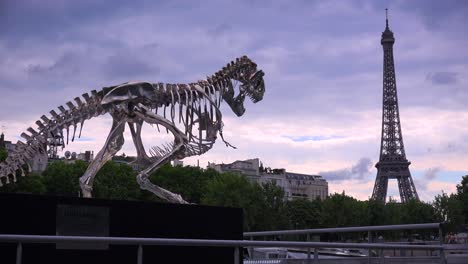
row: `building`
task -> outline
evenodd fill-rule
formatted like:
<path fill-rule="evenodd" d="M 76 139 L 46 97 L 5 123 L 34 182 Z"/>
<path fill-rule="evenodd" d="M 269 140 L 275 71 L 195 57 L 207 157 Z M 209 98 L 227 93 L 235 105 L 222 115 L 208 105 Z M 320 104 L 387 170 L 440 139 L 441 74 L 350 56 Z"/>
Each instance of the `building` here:
<path fill-rule="evenodd" d="M 12 153 L 15 149 L 16 145 L 14 144 L 10 141 L 5 141 L 3 132 L 0 136 L 0 148 L 1 148 L 5 149 L 8 153 Z"/>
<path fill-rule="evenodd" d="M 174 167 L 179 166 L 183 167 L 183 161 L 178 159 L 176 159 L 172 161 L 172 163 Z"/>
<path fill-rule="evenodd" d="M 94 158 L 94 152 L 92 151 L 84 151 L 86 152 L 77 154 L 77 158 L 78 160 L 82 160 L 88 162 L 92 161 Z"/>
<path fill-rule="evenodd" d="M 238 173 L 248 178 L 250 180 L 262 184 L 270 182 L 275 184 L 283 189 L 288 200 L 299 198 L 303 198 L 313 200 L 317 198 L 324 199 L 328 196 L 328 183 L 321 175 L 311 175 L 288 172 L 284 169 L 264 169 L 258 158 L 241 161 L 236 161 L 229 164 L 222 164 L 208 163 L 208 167 L 214 169 L 219 172 L 233 172 Z"/>

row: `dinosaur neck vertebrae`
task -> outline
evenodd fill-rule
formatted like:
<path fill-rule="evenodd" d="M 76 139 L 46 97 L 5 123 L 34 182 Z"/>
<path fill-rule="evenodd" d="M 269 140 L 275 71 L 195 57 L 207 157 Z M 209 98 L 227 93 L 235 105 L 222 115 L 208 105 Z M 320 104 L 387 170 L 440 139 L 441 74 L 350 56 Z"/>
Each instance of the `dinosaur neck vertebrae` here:
<path fill-rule="evenodd" d="M 223 139 L 222 129 L 223 125 L 220 104 L 224 100 L 239 117 L 245 110 L 243 103 L 246 95 L 254 102 L 262 101 L 264 90 L 263 72 L 256 69 L 257 65 L 244 56 L 231 62 L 206 80 L 188 84 L 170 84 L 141 82 L 125 83 L 117 86 L 105 87 L 98 91 L 92 91 L 74 99 L 75 103 L 66 102 L 67 109 L 63 106 L 58 106 L 59 114 L 54 110 L 50 111 L 50 118 L 44 115 L 36 122 L 37 128 L 28 127 L 27 132 L 20 135 L 26 142 L 18 141 L 15 151 L 9 155 L 5 162 L 0 163 L 0 187 L 4 183 L 10 183 L 10 176 L 15 183 L 18 169 L 24 177 L 23 164 L 31 171 L 28 161 L 39 153 L 47 153 L 48 147 L 57 143 L 57 137 L 63 146 L 74 140 L 79 126 L 78 138 L 81 134 L 84 122 L 94 117 L 110 113 L 113 119 L 113 125 L 105 143 L 80 180 L 83 197 L 90 197 L 94 178 L 99 169 L 119 151 L 124 142 L 123 131 L 128 124 L 137 153 L 136 163 L 145 168 L 137 175 L 137 180 L 141 187 L 168 201 L 182 203 L 186 202 L 179 196 L 149 182 L 148 175 L 163 164 L 172 160 L 202 154 L 211 149 L 216 140 L 218 132 L 227 146 L 232 146 Z M 174 141 L 164 146 L 151 148 L 149 155 L 145 151 L 141 138 L 141 130 L 143 123 L 155 125 L 160 132 L 160 127 L 174 135 Z M 236 82 L 240 83 L 238 96 L 234 97 L 234 91 Z"/>

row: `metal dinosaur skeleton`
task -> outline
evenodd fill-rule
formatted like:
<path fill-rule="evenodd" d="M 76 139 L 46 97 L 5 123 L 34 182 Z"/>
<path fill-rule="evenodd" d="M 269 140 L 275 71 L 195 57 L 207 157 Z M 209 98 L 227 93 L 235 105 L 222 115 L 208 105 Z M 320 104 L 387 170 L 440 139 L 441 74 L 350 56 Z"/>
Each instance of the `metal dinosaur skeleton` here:
<path fill-rule="evenodd" d="M 18 141 L 15 152 L 9 155 L 5 162 L 0 163 L 0 186 L 2 186 L 2 177 L 8 185 L 11 176 L 16 183 L 16 171 L 20 170 L 23 177 L 25 174 L 22 167 L 26 163 L 30 172 L 31 168 L 27 161 L 32 159 L 37 153 L 46 153 L 49 142 L 58 137 L 68 144 L 71 127 L 73 129 L 71 141 L 74 141 L 78 126 L 80 138 L 84 122 L 94 117 L 109 113 L 113 119 L 113 125 L 104 145 L 79 181 L 83 197 L 91 197 L 94 177 L 101 167 L 120 150 L 124 142 L 123 131 L 128 124 L 137 153 L 137 158 L 135 162 L 144 168 L 137 176 L 137 181 L 141 188 L 149 191 L 161 198 L 173 203 L 186 203 L 180 196 L 153 184 L 149 180 L 149 175 L 162 165 L 174 159 L 181 159 L 195 155 L 200 155 L 211 149 L 217 137 L 218 132 L 226 146 L 232 146 L 224 140 L 222 132 L 223 125 L 220 104 L 224 100 L 238 117 L 246 111 L 243 105 L 246 95 L 255 103 L 262 100 L 265 89 L 262 70 L 257 70 L 257 65 L 245 56 L 231 62 L 206 80 L 185 84 L 171 84 L 140 82 L 125 83 L 117 86 L 105 87 L 101 90 L 83 94 L 84 102 L 79 96 L 73 100 L 77 103 L 66 102 L 68 109 L 62 106 L 57 107 L 60 112 L 50 111 L 51 117 L 43 116 L 37 122 L 37 130 L 30 127 L 21 135 L 27 142 Z M 174 135 L 174 142 L 161 147 L 153 147 L 147 155 L 141 137 L 142 125 L 145 123 L 158 126 Z M 238 95 L 234 96 L 236 85 L 239 81 Z"/>

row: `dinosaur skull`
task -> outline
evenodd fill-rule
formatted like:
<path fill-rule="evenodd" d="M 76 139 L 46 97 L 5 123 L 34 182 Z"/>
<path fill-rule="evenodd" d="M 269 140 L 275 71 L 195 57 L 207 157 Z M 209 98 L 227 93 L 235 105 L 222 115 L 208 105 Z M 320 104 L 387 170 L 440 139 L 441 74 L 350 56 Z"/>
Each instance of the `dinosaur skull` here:
<path fill-rule="evenodd" d="M 248 96 L 254 104 L 262 100 L 265 90 L 265 86 L 263 76 L 264 76 L 264 72 L 260 70 L 257 70 L 257 65 L 244 56 L 235 62 L 241 64 L 232 78 L 232 79 L 241 83 L 239 87 L 239 91 L 238 95 L 234 98 L 234 88 L 230 82 L 228 84 L 223 95 L 223 99 L 228 103 L 233 111 L 237 116 L 241 116 L 245 112 L 244 101 L 246 96 Z M 233 64 L 227 66 L 235 67 Z"/>
<path fill-rule="evenodd" d="M 244 93 L 248 96 L 249 96 L 252 102 L 256 103 L 262 100 L 265 90 L 265 86 L 263 77 L 264 75 L 263 71 L 259 70 L 258 70 L 249 77 L 247 82 L 243 83 L 240 87 L 240 91 Z"/>

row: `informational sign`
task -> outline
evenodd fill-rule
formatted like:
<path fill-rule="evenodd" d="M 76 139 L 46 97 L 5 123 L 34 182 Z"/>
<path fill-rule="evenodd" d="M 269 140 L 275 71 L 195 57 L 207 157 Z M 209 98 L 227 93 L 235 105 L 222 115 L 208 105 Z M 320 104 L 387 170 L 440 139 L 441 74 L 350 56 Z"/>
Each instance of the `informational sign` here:
<path fill-rule="evenodd" d="M 100 236 L 105 237 L 109 236 L 109 207 L 76 205 L 68 204 L 58 204 L 56 212 L 56 235 L 61 236 Z M 104 250 L 108 249 L 108 243 L 99 243 L 61 242 L 56 244 L 56 249 L 97 249 Z"/>

